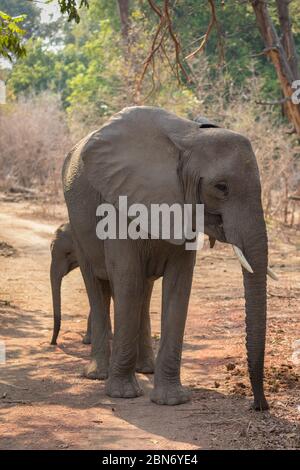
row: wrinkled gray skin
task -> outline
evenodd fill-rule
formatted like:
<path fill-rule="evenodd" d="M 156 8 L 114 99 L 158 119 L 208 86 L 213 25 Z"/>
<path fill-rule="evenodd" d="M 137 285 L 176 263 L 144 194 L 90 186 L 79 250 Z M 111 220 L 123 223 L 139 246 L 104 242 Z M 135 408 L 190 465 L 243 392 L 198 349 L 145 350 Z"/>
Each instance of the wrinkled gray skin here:
<path fill-rule="evenodd" d="M 54 321 L 51 345 L 56 345 L 61 323 L 61 285 L 63 277 L 79 266 L 74 245 L 71 228 L 69 222 L 59 226 L 51 243 L 51 258 L 50 275 L 52 296 L 53 308 L 53 317 Z M 151 344 L 151 330 L 149 310 L 149 302 L 145 307 L 144 315 L 145 315 L 144 327 L 139 337 L 138 354 L 138 359 L 136 367 L 136 371 L 146 374 L 150 374 L 154 372 L 154 357 Z M 87 324 L 87 331 L 82 340 L 84 344 L 91 344 L 91 315 L 89 312 Z M 109 337 L 112 337 L 110 317 L 109 318 Z M 111 293 L 109 288 L 107 295 L 110 298 L 106 301 L 110 304 Z"/>
<path fill-rule="evenodd" d="M 250 142 L 243 136 L 225 129 L 216 128 L 180 118 L 160 108 L 144 107 L 127 108 L 113 117 L 107 124 L 81 141 L 67 156 L 63 170 L 64 193 L 77 252 L 91 305 L 92 339 L 92 360 L 86 371 L 87 377 L 106 377 L 109 369 L 109 375 L 106 385 L 106 393 L 113 397 L 136 397 L 142 393 L 134 373 L 137 357 L 137 341 L 142 322 L 142 309 L 150 294 L 150 286 L 154 279 L 163 276 L 161 342 L 155 366 L 154 388 L 151 395 L 152 401 L 161 404 L 173 405 L 187 402 L 190 394 L 181 386 L 180 369 L 183 337 L 195 261 L 195 252 L 185 250 L 185 245 L 160 239 L 138 240 L 109 239 L 102 241 L 96 237 L 96 207 L 104 201 L 116 204 L 120 195 L 128 195 L 128 204 L 143 203 L 148 207 L 152 203 L 205 203 L 205 232 L 213 239 L 236 245 L 241 249 L 254 271 L 254 275 L 243 270 L 246 307 L 247 356 L 255 409 L 262 410 L 268 408 L 263 389 L 263 374 L 266 322 L 266 276 L 268 252 L 266 230 L 261 201 L 261 188 L 257 163 Z M 115 307 L 115 330 L 111 359 L 108 337 L 108 320 L 105 287 L 109 280 L 112 289 Z"/>
<path fill-rule="evenodd" d="M 55 233 L 54 238 L 51 243 L 51 255 L 50 276 L 52 297 L 53 309 L 53 317 L 54 321 L 51 345 L 57 345 L 57 339 L 61 325 L 61 285 L 63 277 L 79 266 L 76 255 L 72 237 L 71 228 L 69 223 L 66 223 L 59 226 Z M 83 339 L 83 344 L 90 344 L 91 340 L 90 321 L 90 314 L 88 315 L 87 332 Z"/>

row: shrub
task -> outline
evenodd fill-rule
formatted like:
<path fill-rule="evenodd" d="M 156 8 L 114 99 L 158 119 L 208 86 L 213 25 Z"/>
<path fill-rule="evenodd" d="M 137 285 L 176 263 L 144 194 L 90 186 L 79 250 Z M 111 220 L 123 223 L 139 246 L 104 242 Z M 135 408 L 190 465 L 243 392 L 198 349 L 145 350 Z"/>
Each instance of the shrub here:
<path fill-rule="evenodd" d="M 16 102 L 0 109 L 0 185 L 4 188 L 15 185 L 26 187 L 35 188 L 42 186 L 46 187 L 48 191 L 53 191 L 57 184 L 60 186 L 60 175 L 62 163 L 66 152 L 70 149 L 71 141 L 65 114 L 61 107 L 59 98 L 48 93 L 44 93 L 34 97 L 21 98 Z"/>

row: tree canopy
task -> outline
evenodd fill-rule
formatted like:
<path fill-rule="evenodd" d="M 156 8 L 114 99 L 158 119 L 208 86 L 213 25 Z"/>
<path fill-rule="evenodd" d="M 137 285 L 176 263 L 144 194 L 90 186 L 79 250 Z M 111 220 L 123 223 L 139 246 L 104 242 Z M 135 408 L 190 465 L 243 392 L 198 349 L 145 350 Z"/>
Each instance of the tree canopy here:
<path fill-rule="evenodd" d="M 128 40 L 125 45 L 120 15 L 116 2 L 109 0 L 93 0 L 77 2 L 73 0 L 56 0 L 69 22 L 60 20 L 47 24 L 48 33 L 43 34 L 46 25 L 41 23 L 39 7 L 25 0 L 17 1 L 0 0 L 0 9 L 7 10 L 12 15 L 19 15 L 22 10 L 27 14 L 22 23 L 27 32 L 26 57 L 22 40 L 18 43 L 22 57 L 15 62 L 9 76 L 7 84 L 10 97 L 49 90 L 61 94 L 63 103 L 69 114 L 78 113 L 90 123 L 97 116 L 105 116 L 126 104 L 138 102 L 177 105 L 185 110 L 192 109 L 194 101 L 199 99 L 199 89 L 206 91 L 204 106 L 216 98 L 213 85 L 221 81 L 225 100 L 235 93 L 246 96 L 254 86 L 261 100 L 277 100 L 281 98 L 281 91 L 275 70 L 267 55 L 263 53 L 264 46 L 250 2 L 242 2 L 237 0 L 215 1 L 217 25 L 212 28 L 201 53 L 192 55 L 204 38 L 211 20 L 210 2 L 206 0 L 187 0 L 179 2 L 169 2 L 172 7 L 170 11 L 172 26 L 181 45 L 181 57 L 193 81 L 189 82 L 181 71 L 179 71 L 180 84 L 175 73 L 176 65 L 174 43 L 170 35 L 163 31 L 163 49 L 158 52 L 146 74 L 141 89 L 137 91 L 139 81 L 157 30 L 158 16 L 150 6 L 151 1 L 130 0 Z M 292 1 L 290 5 L 296 49 L 300 49 L 300 4 Z M 271 0 L 269 9 L 276 28 L 279 27 L 275 0 Z M 157 0 L 154 4 L 163 9 L 164 2 Z M 11 35 L 16 36 L 16 29 Z"/>

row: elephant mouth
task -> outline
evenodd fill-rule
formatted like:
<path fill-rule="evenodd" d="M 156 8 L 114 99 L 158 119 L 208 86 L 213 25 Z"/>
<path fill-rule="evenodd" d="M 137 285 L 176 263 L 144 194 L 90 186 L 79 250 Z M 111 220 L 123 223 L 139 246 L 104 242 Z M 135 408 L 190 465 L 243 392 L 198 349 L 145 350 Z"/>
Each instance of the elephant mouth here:
<path fill-rule="evenodd" d="M 216 240 L 217 240 L 223 243 L 227 243 L 232 245 L 234 253 L 239 261 L 242 267 L 247 271 L 253 274 L 254 272 L 251 266 L 247 260 L 242 250 L 237 246 L 229 241 L 226 237 L 225 231 L 224 229 L 222 216 L 219 214 L 211 212 L 204 210 L 204 220 L 205 234 L 209 236 L 210 243 L 210 247 L 213 248 Z M 277 281 L 278 277 L 274 271 L 268 266 L 267 269 L 267 275 L 273 279 Z"/>
<path fill-rule="evenodd" d="M 213 213 L 206 210 L 204 212 L 204 230 L 205 234 L 209 236 L 211 240 L 212 239 L 217 240 L 223 243 L 227 243 L 227 241 L 224 229 L 222 217 L 220 214 Z"/>

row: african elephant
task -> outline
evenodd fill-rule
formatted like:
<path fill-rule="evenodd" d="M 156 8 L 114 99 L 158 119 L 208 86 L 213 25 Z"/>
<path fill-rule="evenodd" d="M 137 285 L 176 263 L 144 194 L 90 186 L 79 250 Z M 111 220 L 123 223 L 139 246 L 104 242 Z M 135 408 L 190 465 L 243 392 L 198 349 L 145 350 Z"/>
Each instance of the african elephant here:
<path fill-rule="evenodd" d="M 61 283 L 64 276 L 79 266 L 73 240 L 70 223 L 64 223 L 59 226 L 55 233 L 54 238 L 51 243 L 51 257 L 50 276 L 53 307 L 53 332 L 51 345 L 56 345 L 61 323 Z M 145 318 L 139 339 L 138 352 L 138 359 L 136 367 L 136 371 L 146 374 L 151 374 L 154 370 L 154 357 L 151 342 L 151 331 L 149 309 L 150 297 L 149 302 L 145 304 L 144 314 Z M 89 312 L 86 333 L 83 339 L 83 344 L 91 344 L 91 316 Z M 106 287 L 106 295 L 109 310 L 111 294 L 109 284 Z M 109 337 L 112 338 L 112 330 L 109 316 Z"/>
<path fill-rule="evenodd" d="M 181 386 L 180 371 L 183 338 L 195 260 L 195 250 L 185 250 L 184 239 L 179 242 L 152 237 L 136 239 L 118 237 L 101 240 L 96 235 L 97 219 L 96 208 L 105 201 L 118 208 L 119 196 L 127 196 L 129 205 L 139 203 L 151 209 L 151 204 L 204 204 L 205 216 L 204 232 L 214 239 L 233 245 L 243 267 L 245 297 L 248 368 L 254 397 L 254 408 L 261 411 L 268 408 L 263 386 L 263 377 L 266 325 L 266 278 L 268 262 L 268 249 L 267 236 L 261 200 L 261 188 L 258 167 L 250 142 L 246 137 L 226 129 L 219 128 L 205 120 L 196 122 L 181 118 L 161 108 L 141 106 L 127 108 L 115 115 L 101 128 L 80 141 L 67 155 L 63 169 L 64 194 L 79 262 L 90 301 L 92 330 L 92 360 L 85 375 L 104 377 L 109 373 L 105 388 L 107 394 L 112 397 L 135 397 L 141 395 L 142 391 L 135 377 L 135 367 L 137 355 L 137 340 L 141 326 L 141 311 L 151 292 L 150 286 L 154 279 L 163 277 L 161 340 L 155 366 L 154 387 L 150 399 L 157 404 L 175 405 L 189 401 L 189 393 Z M 111 285 L 115 309 L 115 329 L 111 358 L 108 337 L 108 322 L 105 286 L 108 281 Z"/>
<path fill-rule="evenodd" d="M 57 345 L 57 339 L 61 325 L 61 285 L 63 277 L 79 266 L 76 255 L 72 235 L 71 228 L 69 223 L 64 223 L 59 226 L 55 233 L 54 238 L 51 243 L 51 254 L 50 277 L 52 298 L 53 310 L 53 318 L 54 322 L 53 327 L 53 334 L 51 342 L 51 345 Z M 83 339 L 83 344 L 90 344 L 91 340 L 90 323 L 90 313 L 88 316 L 87 329 L 86 334 Z"/>

